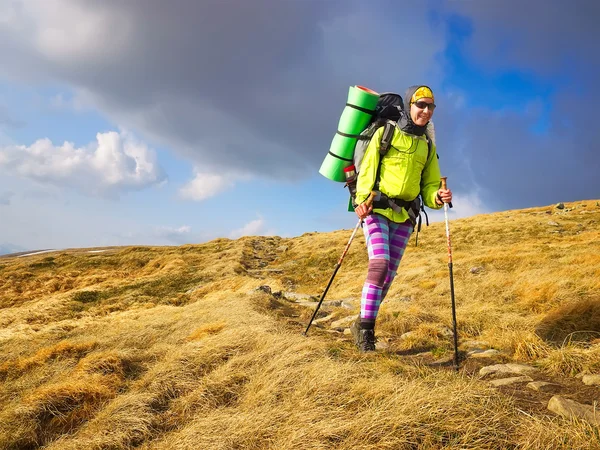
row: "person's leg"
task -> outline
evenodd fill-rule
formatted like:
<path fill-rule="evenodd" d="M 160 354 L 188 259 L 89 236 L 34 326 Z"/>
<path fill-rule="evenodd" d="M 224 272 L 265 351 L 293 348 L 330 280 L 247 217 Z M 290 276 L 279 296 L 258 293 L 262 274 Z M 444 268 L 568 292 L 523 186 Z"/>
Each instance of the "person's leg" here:
<path fill-rule="evenodd" d="M 403 256 L 410 237 L 414 227 L 408 222 L 400 224 L 389 222 L 389 254 L 390 256 L 388 269 L 381 295 L 381 302 L 385 298 L 390 287 L 396 275 L 401 260 Z"/>
<path fill-rule="evenodd" d="M 360 321 L 361 329 L 374 329 L 375 322 L 382 298 L 382 292 L 387 274 L 390 260 L 389 231 L 389 222 L 386 217 L 376 214 L 371 214 L 365 219 L 364 226 L 364 231 L 368 250 L 369 262 L 367 277 L 363 286 L 361 301 L 361 308 Z"/>

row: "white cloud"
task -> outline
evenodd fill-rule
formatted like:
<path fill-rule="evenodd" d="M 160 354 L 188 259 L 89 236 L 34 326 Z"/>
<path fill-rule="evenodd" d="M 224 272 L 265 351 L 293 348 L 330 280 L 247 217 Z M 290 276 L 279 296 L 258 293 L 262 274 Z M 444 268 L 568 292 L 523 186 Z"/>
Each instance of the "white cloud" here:
<path fill-rule="evenodd" d="M 27 37 L 30 41 L 44 57 L 56 60 L 83 57 L 91 57 L 99 59 L 108 59 L 127 42 L 130 29 L 127 19 L 106 8 L 101 8 L 59 0 L 34 0 L 19 3 L 15 8 L 19 8 L 19 12 L 12 11 L 12 20 L 6 22 L 25 31 L 25 23 L 29 26 Z"/>
<path fill-rule="evenodd" d="M 189 182 L 182 187 L 179 192 L 181 197 L 188 200 L 201 201 L 216 195 L 225 190 L 230 189 L 235 185 L 231 180 L 231 176 L 227 174 L 223 175 L 219 175 L 208 173 L 204 173 L 196 171 L 194 179 Z"/>
<path fill-rule="evenodd" d="M 76 148 L 73 143 L 65 142 L 59 146 L 54 144 L 47 138 L 38 140 L 29 146 L 15 145 L 0 147 L 0 168 L 22 177 L 32 179 L 44 184 L 50 184 L 62 187 L 68 187 L 89 194 L 114 194 L 120 191 L 139 189 L 161 183 L 165 178 L 163 170 L 157 163 L 155 153 L 143 143 L 138 141 L 128 133 L 111 131 L 96 134 L 97 141 L 81 148 Z"/>
<path fill-rule="evenodd" d="M 459 194 L 453 195 L 453 208 L 448 210 L 451 212 L 449 218 L 455 219 L 459 218 L 475 216 L 476 215 L 489 213 L 491 211 L 485 207 L 479 193 L 473 192 L 465 195 Z"/>
<path fill-rule="evenodd" d="M 465 195 L 453 193 L 453 198 L 452 203 L 453 207 L 448 209 L 448 216 L 449 220 L 453 220 L 492 212 L 491 210 L 485 207 L 480 195 L 479 191 L 474 191 Z M 443 209 L 439 210 L 432 210 L 426 209 L 430 222 L 437 222 L 445 220 Z M 425 223 L 425 217 L 423 217 L 423 223 Z"/>
<path fill-rule="evenodd" d="M 265 221 L 260 215 L 258 218 L 247 223 L 242 227 L 231 232 L 229 236 L 231 239 L 235 239 L 239 238 L 243 236 L 253 236 L 276 235 L 275 231 L 271 229 L 267 229 Z"/>

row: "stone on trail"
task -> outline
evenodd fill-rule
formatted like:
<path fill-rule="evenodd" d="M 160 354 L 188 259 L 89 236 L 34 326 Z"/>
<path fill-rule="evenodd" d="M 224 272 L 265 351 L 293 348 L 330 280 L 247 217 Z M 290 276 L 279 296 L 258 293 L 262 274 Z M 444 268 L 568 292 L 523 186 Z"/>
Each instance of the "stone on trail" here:
<path fill-rule="evenodd" d="M 525 375 L 537 372 L 539 370 L 534 367 L 528 365 L 512 363 L 508 363 L 504 365 L 512 372 L 510 373 L 515 373 L 521 375 Z"/>
<path fill-rule="evenodd" d="M 581 378 L 584 384 L 589 386 L 596 385 L 600 385 L 600 375 L 593 375 L 589 374 L 591 375 L 585 375 Z"/>
<path fill-rule="evenodd" d="M 416 334 L 412 331 L 408 331 L 410 332 L 403 333 L 403 334 L 399 336 L 399 340 L 403 341 L 409 339 L 415 335 Z"/>
<path fill-rule="evenodd" d="M 314 320 L 313 323 L 318 324 L 320 324 L 328 321 L 332 319 L 335 316 L 332 314 L 330 314 L 325 317 L 324 317 L 317 319 Z"/>
<path fill-rule="evenodd" d="M 303 301 L 301 300 L 308 301 L 306 300 L 318 301 L 315 297 L 308 294 L 304 294 L 292 292 L 283 292 L 282 294 L 286 299 L 294 301 Z"/>
<path fill-rule="evenodd" d="M 537 369 L 531 366 L 520 364 L 510 363 L 505 364 L 498 364 L 484 367 L 479 370 L 479 375 L 483 377 L 490 374 L 510 374 L 525 375 L 537 372 Z"/>
<path fill-rule="evenodd" d="M 561 202 L 557 204 L 556 207 L 558 209 L 564 209 L 565 207 L 564 203 Z"/>
<path fill-rule="evenodd" d="M 436 329 L 441 336 L 446 337 L 453 337 L 453 330 L 448 327 L 444 325 L 440 325 Z"/>
<path fill-rule="evenodd" d="M 389 343 L 387 340 L 383 339 L 384 340 L 379 340 L 377 341 L 375 346 L 376 348 L 376 350 L 385 350 L 389 348 Z"/>
<path fill-rule="evenodd" d="M 323 303 L 324 306 L 339 307 L 347 309 L 353 309 L 354 305 L 351 302 L 353 301 L 350 299 L 341 299 L 337 300 L 333 300 L 325 301 Z"/>
<path fill-rule="evenodd" d="M 331 323 L 331 328 L 346 328 L 350 326 L 358 317 L 358 315 L 352 315 L 340 319 Z"/>
<path fill-rule="evenodd" d="M 489 349 L 487 350 L 473 350 L 469 352 L 468 351 L 468 356 L 472 358 L 488 358 L 495 357 L 501 354 L 501 352 L 495 349 Z"/>
<path fill-rule="evenodd" d="M 581 404 L 575 401 L 563 397 L 559 395 L 555 395 L 550 400 L 548 404 L 548 409 L 553 412 L 564 417 L 572 419 L 581 419 L 595 425 L 600 426 L 600 410 L 589 405 Z"/>
<path fill-rule="evenodd" d="M 531 377 L 527 376 L 521 376 L 517 377 L 514 377 L 499 379 L 491 381 L 489 383 L 495 387 L 505 386 L 517 383 L 532 382 L 533 380 Z"/>
<path fill-rule="evenodd" d="M 533 381 L 535 382 L 531 382 L 526 385 L 527 388 L 535 391 L 544 392 L 549 392 L 557 389 L 560 388 L 560 385 L 553 383 L 541 381 Z"/>
<path fill-rule="evenodd" d="M 267 285 L 261 285 L 254 290 L 259 291 L 260 291 L 264 292 L 268 294 L 271 294 L 272 292 L 271 287 Z"/>

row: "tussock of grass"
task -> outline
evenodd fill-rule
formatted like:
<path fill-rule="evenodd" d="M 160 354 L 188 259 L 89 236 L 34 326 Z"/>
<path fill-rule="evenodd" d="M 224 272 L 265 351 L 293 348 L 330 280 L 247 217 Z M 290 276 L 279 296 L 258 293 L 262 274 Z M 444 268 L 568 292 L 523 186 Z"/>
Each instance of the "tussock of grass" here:
<path fill-rule="evenodd" d="M 440 356 L 452 349 L 450 300 L 444 224 L 433 224 L 420 235 L 418 248 L 411 239 L 396 281 L 383 305 L 377 327 L 378 336 L 393 339 L 391 351 L 361 356 L 347 339 L 315 329 L 308 338 L 300 334 L 313 310 L 292 308 L 286 300 L 254 290 L 259 286 L 320 296 L 349 237 L 349 230 L 306 234 L 295 238 L 247 237 L 238 240 L 220 239 L 199 246 L 115 248 L 95 255 L 75 251 L 3 260 L 0 278 L 0 448 L 97 449 L 188 449 L 321 449 L 348 448 L 383 449 L 547 449 L 598 448 L 598 429 L 586 424 L 524 413 L 517 400 L 501 395 L 481 380 L 412 363 L 397 354 L 425 348 Z M 503 352 L 503 358 L 532 362 L 554 376 L 600 371 L 600 354 L 593 333 L 581 333 L 599 329 L 596 319 L 597 293 L 600 288 L 600 208 L 582 203 L 567 204 L 568 213 L 548 207 L 494 214 L 452 221 L 454 268 L 459 338 L 484 341 Z M 364 238 L 358 234 L 328 294 L 328 299 L 358 299 L 366 273 Z M 359 312 L 333 308 L 328 310 L 335 318 Z M 560 232 L 549 224 L 550 219 L 561 223 Z"/>
<path fill-rule="evenodd" d="M 570 302 L 562 305 L 549 312 L 540 322 L 536 328 L 536 332 L 545 340 L 559 344 L 574 342 L 584 342 L 600 337 L 600 298 L 596 298 Z"/>
<path fill-rule="evenodd" d="M 4 362 L 0 366 L 0 379 L 13 378 L 18 376 L 36 366 L 42 366 L 52 359 L 63 358 L 73 358 L 78 359 L 90 351 L 96 346 L 96 342 L 74 342 L 64 341 L 55 345 L 38 350 L 34 355 L 24 358 L 18 358 Z"/>
<path fill-rule="evenodd" d="M 208 335 L 217 334 L 225 328 L 226 324 L 225 322 L 220 322 L 216 323 L 207 324 L 193 331 L 186 339 L 188 341 L 193 341 L 201 339 Z"/>
<path fill-rule="evenodd" d="M 592 373 L 596 373 L 600 372 L 600 345 L 597 344 L 588 348 L 583 348 L 574 344 L 568 344 L 560 348 L 549 351 L 546 357 L 539 361 L 540 366 L 544 368 L 548 373 L 556 375 L 565 375 L 572 376 L 583 372 Z"/>

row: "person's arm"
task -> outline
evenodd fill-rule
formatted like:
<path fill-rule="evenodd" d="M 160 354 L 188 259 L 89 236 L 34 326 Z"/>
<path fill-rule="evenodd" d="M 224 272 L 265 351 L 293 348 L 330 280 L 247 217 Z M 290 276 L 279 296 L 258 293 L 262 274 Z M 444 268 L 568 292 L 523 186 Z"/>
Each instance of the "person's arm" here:
<path fill-rule="evenodd" d="M 383 131 L 383 127 L 380 127 L 373 135 L 368 145 L 361 163 L 357 181 L 357 190 L 355 199 L 357 204 L 359 205 L 365 202 L 373 189 L 376 179 L 377 170 L 380 160 L 379 145 Z"/>
<path fill-rule="evenodd" d="M 421 182 L 421 191 L 423 200 L 426 206 L 433 209 L 439 209 L 444 205 L 438 203 L 436 200 L 440 187 L 440 183 L 441 174 L 438 161 L 435 144 L 432 144 L 432 148 L 422 173 Z"/>

